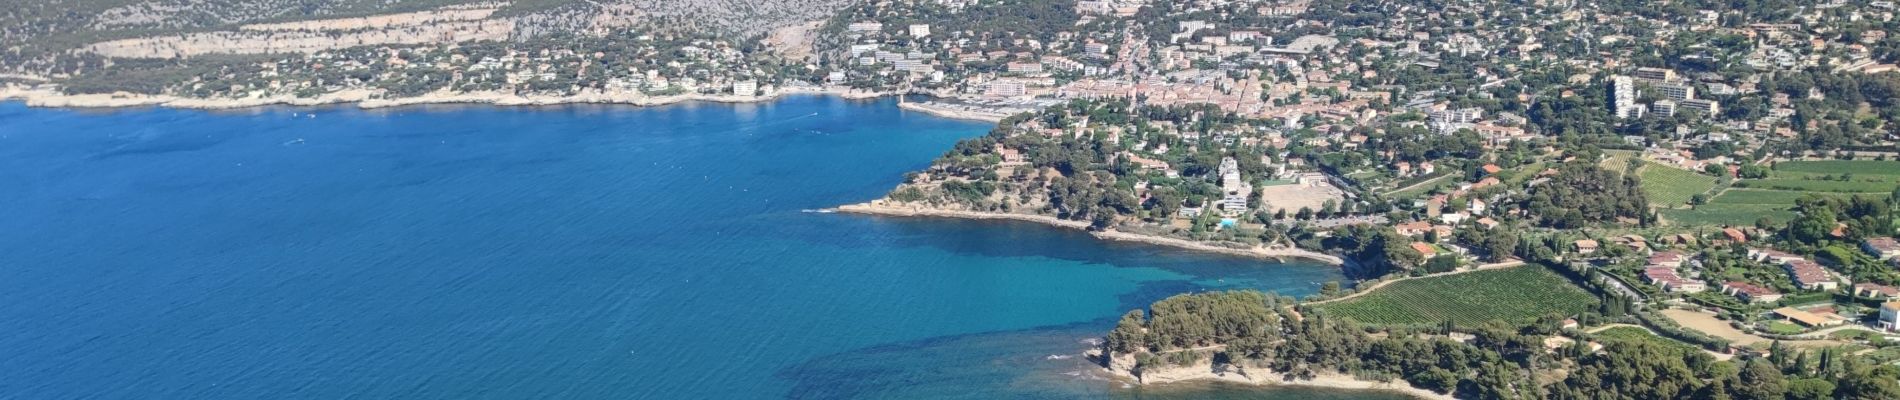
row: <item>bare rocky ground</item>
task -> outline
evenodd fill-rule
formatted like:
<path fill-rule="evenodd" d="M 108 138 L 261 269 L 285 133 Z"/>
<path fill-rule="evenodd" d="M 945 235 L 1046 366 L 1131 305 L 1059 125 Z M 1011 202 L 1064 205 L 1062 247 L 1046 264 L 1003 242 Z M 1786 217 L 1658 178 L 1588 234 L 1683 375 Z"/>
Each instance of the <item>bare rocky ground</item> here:
<path fill-rule="evenodd" d="M 5 50 L 20 57 L 73 50 L 113 57 L 168 58 L 217 53 L 305 52 L 364 45 L 425 44 L 449 41 L 518 39 L 560 32 L 597 33 L 645 22 L 663 22 L 682 29 L 715 30 L 741 37 L 762 36 L 784 27 L 811 26 L 845 6 L 852 0 L 257 0 L 228 1 L 200 0 L 62 0 L 48 1 L 0 0 L 10 10 L 0 11 L 0 42 L 10 44 Z M 797 53 L 809 39 L 794 31 L 783 50 Z"/>

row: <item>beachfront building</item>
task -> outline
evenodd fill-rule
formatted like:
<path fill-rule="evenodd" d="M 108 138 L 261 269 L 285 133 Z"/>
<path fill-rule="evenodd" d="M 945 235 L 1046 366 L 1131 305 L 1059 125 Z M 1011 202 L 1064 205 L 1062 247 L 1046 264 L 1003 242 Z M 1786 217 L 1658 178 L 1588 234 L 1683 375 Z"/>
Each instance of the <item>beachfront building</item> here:
<path fill-rule="evenodd" d="M 1237 160 L 1231 157 L 1227 157 L 1222 160 L 1218 170 L 1220 177 L 1223 196 L 1219 204 L 1224 213 L 1235 215 L 1243 213 L 1249 209 L 1249 197 L 1252 193 L 1253 189 L 1250 183 L 1246 182 L 1240 171 Z"/>

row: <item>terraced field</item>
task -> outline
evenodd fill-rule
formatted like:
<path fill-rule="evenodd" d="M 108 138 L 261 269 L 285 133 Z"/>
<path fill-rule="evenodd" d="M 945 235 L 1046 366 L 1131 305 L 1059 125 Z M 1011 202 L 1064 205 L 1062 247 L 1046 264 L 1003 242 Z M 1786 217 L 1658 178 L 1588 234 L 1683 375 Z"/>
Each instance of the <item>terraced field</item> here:
<path fill-rule="evenodd" d="M 1572 315 L 1595 307 L 1599 299 L 1544 267 L 1532 265 L 1512 268 L 1489 270 L 1395 282 L 1360 297 L 1318 306 L 1325 314 L 1375 325 L 1433 325 L 1448 321 L 1461 325 L 1475 325 L 1494 320 L 1502 320 L 1515 324 L 1527 324 L 1546 314 Z"/>

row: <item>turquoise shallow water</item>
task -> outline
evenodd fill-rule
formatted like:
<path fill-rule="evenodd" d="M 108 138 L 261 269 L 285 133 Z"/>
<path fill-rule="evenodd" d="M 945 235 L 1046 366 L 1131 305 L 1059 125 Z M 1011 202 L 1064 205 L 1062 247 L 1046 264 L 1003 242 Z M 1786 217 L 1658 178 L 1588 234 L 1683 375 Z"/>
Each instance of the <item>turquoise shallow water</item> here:
<path fill-rule="evenodd" d="M 230 112 L 147 109 L 104 111 L 47 110 L 0 102 L 0 334 L 0 399 L 297 398 L 507 399 L 518 398 L 1051 398 L 1102 397 L 1391 398 L 1381 394 L 1186 386 L 1167 390 L 1129 389 L 1094 378 L 1074 355 L 1124 311 L 1169 295 L 1212 288 L 1251 287 L 1304 296 L 1340 274 L 1334 267 L 1262 262 L 1095 241 L 1080 233 L 1015 223 L 881 218 L 805 212 L 874 198 L 962 138 L 980 135 L 988 126 L 900 112 L 889 101 L 857 102 L 821 97 L 799 97 L 768 104 L 533 108 L 425 107 L 370 111 L 342 108 L 270 108 Z"/>

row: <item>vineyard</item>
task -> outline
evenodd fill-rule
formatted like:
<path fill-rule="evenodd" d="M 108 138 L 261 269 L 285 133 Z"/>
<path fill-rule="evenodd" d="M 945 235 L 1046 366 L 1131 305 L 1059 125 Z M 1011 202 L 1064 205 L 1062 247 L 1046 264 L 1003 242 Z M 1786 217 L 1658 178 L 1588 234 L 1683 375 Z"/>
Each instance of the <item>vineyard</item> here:
<path fill-rule="evenodd" d="M 1766 204 L 1749 204 L 1721 203 L 1698 206 L 1694 210 L 1676 209 L 1665 209 L 1659 211 L 1663 218 L 1676 225 L 1685 226 L 1726 226 L 1751 225 L 1760 219 L 1765 217 L 1775 223 L 1784 223 L 1796 216 L 1789 206 Z"/>
<path fill-rule="evenodd" d="M 1360 297 L 1318 306 L 1327 315 L 1350 319 L 1369 324 L 1394 325 L 1434 325 L 1448 320 L 1460 325 L 1471 326 L 1494 320 L 1502 320 L 1515 324 L 1527 324 L 1546 314 L 1572 315 L 1595 307 L 1598 301 L 1594 296 L 1545 268 L 1536 265 L 1512 268 L 1481 271 L 1438 277 L 1415 279 L 1392 283 Z"/>
<path fill-rule="evenodd" d="M 1851 181 L 1800 179 L 1760 179 L 1758 180 L 1746 180 L 1735 183 L 1739 187 L 1792 191 L 1851 193 L 1887 193 L 1895 187 L 1897 183 L 1873 179 L 1859 179 Z"/>
<path fill-rule="evenodd" d="M 1900 161 L 1846 160 L 1820 160 L 1818 161 L 1786 161 L 1778 163 L 1774 166 L 1775 172 L 1781 172 L 1811 174 L 1830 174 L 1851 173 L 1859 175 L 1900 175 Z"/>
<path fill-rule="evenodd" d="M 1653 206 L 1674 207 L 1688 203 L 1694 195 L 1708 192 L 1716 186 L 1715 178 L 1689 171 L 1653 163 L 1647 163 L 1639 172 L 1644 191 L 1647 193 Z"/>
<path fill-rule="evenodd" d="M 1785 222 L 1796 216 L 1792 209 L 1797 199 L 1808 196 L 1820 196 L 1846 199 L 1856 195 L 1884 199 L 1900 182 L 1900 161 L 1840 160 L 1817 161 L 1785 161 L 1777 163 L 1766 179 L 1742 179 L 1733 183 L 1733 187 L 1722 190 L 1705 204 L 1686 209 L 1663 209 L 1659 211 L 1664 219 L 1678 226 L 1714 226 L 1749 225 L 1764 217 L 1775 223 Z M 1645 190 L 1652 184 L 1647 175 L 1650 168 L 1645 168 Z M 1651 192 L 1652 199 L 1660 197 L 1657 192 Z"/>

